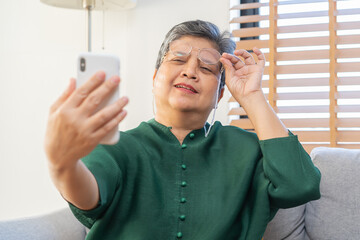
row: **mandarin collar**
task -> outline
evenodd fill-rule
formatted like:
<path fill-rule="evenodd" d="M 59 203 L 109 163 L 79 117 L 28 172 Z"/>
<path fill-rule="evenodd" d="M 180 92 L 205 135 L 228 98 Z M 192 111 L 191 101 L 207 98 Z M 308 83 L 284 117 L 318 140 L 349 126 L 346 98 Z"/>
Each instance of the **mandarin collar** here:
<path fill-rule="evenodd" d="M 171 131 L 172 127 L 170 126 L 166 126 L 158 122 L 153 118 L 154 119 L 151 119 L 147 122 L 155 131 L 164 136 L 166 136 L 166 138 L 172 141 L 175 140 L 178 144 L 178 140 L 176 137 Z M 190 137 L 190 135 L 195 135 L 197 139 L 201 139 L 205 138 L 205 133 L 204 128 L 199 128 L 201 129 L 195 129 L 190 132 L 189 133 L 185 138 L 186 139 Z M 206 129 L 208 129 L 210 125 L 207 121 L 206 124 Z M 211 131 L 212 132 L 213 128 Z"/>

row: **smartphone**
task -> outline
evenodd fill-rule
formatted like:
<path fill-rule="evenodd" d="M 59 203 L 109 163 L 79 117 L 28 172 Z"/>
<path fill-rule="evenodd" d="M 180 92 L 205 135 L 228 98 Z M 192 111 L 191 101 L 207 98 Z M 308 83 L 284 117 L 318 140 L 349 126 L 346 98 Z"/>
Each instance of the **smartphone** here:
<path fill-rule="evenodd" d="M 107 79 L 115 75 L 119 75 L 120 61 L 118 57 L 114 55 L 109 54 L 89 53 L 81 53 L 78 58 L 77 63 L 77 74 L 76 87 L 78 88 L 87 81 L 97 72 L 101 70 L 105 72 Z M 117 126 L 99 142 L 102 144 L 107 144 L 111 145 L 116 144 L 119 140 L 120 135 L 119 133 L 118 126 Z M 96 110 L 96 112 L 109 105 L 113 103 L 119 99 L 119 86 L 111 95 L 100 104 Z"/>

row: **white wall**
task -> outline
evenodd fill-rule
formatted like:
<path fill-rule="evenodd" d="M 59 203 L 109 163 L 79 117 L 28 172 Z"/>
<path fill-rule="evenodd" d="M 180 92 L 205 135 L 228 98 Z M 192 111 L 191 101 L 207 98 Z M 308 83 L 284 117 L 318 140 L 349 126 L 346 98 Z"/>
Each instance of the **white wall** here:
<path fill-rule="evenodd" d="M 0 126 L 0 220 L 41 214 L 65 207 L 65 203 L 53 186 L 49 177 L 43 147 L 43 140 L 49 106 L 65 88 L 70 77 L 75 77 L 76 71 L 75 60 L 79 52 L 86 51 L 85 13 L 82 11 L 56 8 L 41 4 L 39 0 L 16 0 L 8 1 L 0 0 Z M 129 11 L 105 12 L 105 50 L 119 55 L 121 60 L 121 94 L 130 97 L 130 103 L 127 108 L 129 114 L 125 121 L 119 126 L 123 130 L 135 127 L 141 122 L 152 118 L 152 78 L 158 50 L 166 32 L 174 25 L 185 20 L 201 19 L 210 21 L 216 24 L 222 29 L 228 29 L 228 13 L 229 5 L 227 0 L 138 0 L 137 8 Z M 102 51 L 102 12 L 96 12 L 93 16 L 93 51 Z M 227 106 L 226 95 L 217 114 L 217 119 L 227 124 Z"/>

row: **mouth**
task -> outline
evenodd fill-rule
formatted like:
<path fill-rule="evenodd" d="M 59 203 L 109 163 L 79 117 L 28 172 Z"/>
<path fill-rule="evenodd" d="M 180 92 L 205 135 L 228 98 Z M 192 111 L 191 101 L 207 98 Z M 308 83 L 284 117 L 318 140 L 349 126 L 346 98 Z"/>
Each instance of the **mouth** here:
<path fill-rule="evenodd" d="M 189 85 L 182 83 L 178 83 L 180 84 L 173 85 L 177 88 L 179 88 L 187 90 L 193 93 L 199 93 L 190 85 Z"/>

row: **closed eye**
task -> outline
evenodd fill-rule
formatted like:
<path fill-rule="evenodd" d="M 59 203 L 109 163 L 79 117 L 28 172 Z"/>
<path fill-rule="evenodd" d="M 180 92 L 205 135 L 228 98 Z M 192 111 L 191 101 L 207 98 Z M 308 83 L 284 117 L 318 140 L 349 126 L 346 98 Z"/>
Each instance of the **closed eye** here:
<path fill-rule="evenodd" d="M 206 67 L 201 67 L 201 69 L 207 71 L 205 72 L 213 73 L 213 72 L 210 68 Z"/>
<path fill-rule="evenodd" d="M 172 59 L 172 61 L 179 62 L 186 62 L 184 60 L 180 59 Z"/>
<path fill-rule="evenodd" d="M 179 57 L 175 57 L 171 59 L 171 61 L 179 63 L 185 63 L 187 60 L 187 58 L 183 56 L 181 57 L 177 56 Z"/>

